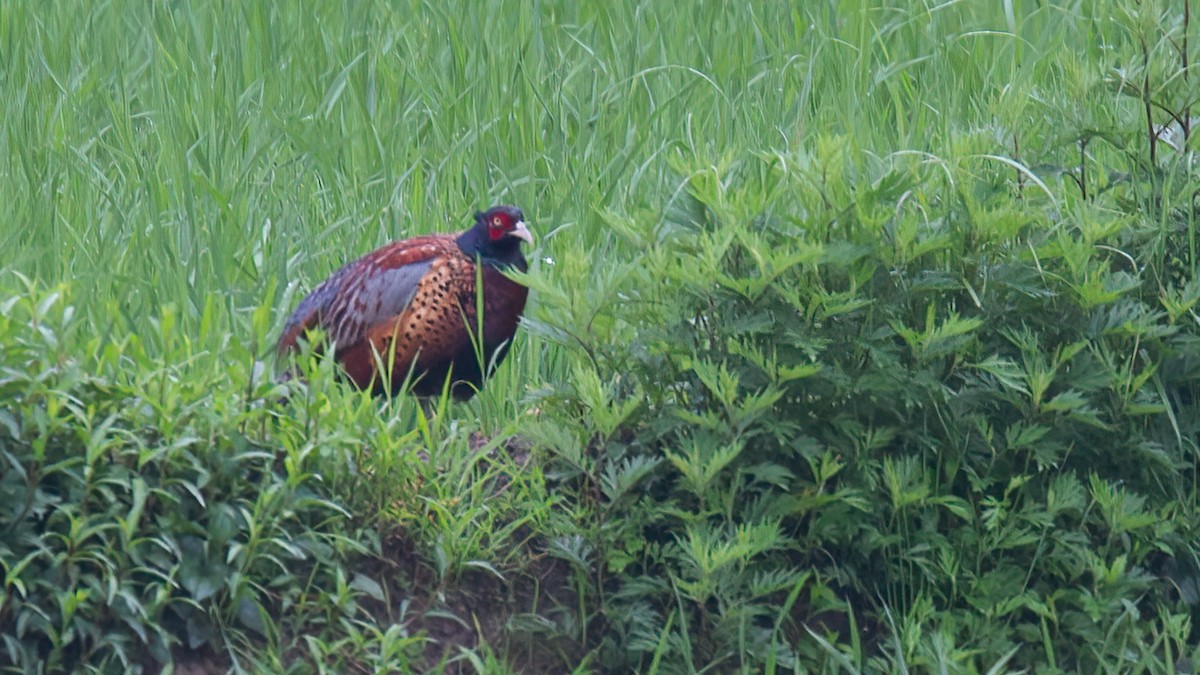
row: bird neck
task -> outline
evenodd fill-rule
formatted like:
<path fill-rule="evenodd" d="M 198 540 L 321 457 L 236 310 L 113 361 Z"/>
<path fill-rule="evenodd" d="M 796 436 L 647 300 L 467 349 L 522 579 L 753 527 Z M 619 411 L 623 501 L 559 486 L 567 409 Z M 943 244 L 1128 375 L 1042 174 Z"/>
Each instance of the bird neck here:
<path fill-rule="evenodd" d="M 478 257 L 484 262 L 502 268 L 513 266 L 523 267 L 524 258 L 519 248 L 520 240 L 508 236 L 498 241 L 492 241 L 485 230 L 477 227 L 472 227 L 457 238 L 456 242 L 463 253 L 469 257 Z"/>

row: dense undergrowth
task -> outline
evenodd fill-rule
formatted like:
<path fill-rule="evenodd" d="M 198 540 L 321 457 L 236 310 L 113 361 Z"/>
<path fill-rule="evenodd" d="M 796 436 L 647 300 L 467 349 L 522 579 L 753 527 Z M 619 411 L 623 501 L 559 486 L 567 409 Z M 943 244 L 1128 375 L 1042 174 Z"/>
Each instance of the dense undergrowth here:
<path fill-rule="evenodd" d="M 0 668 L 13 672 L 97 671 L 414 672 L 1191 672 L 1200 658 L 1197 458 L 1200 418 L 1200 303 L 1187 15 L 1170 2 L 999 10 L 961 3 L 923 9 L 827 7 L 802 16 L 778 9 L 546 8 L 506 14 L 494 2 L 462 17 L 534 37 L 513 55 L 491 43 L 475 52 L 438 7 L 325 10 L 314 24 L 277 10 L 224 15 L 110 6 L 93 17 L 110 31 L 137 17 L 155 27 L 157 42 L 96 56 L 134 83 L 101 80 L 71 44 L 42 37 L 75 24 L 59 11 L 21 32 L 29 7 L 0 8 L 7 61 L 37 76 L 0 82 L 19 104 L 4 122 L 6 217 L 43 228 L 0 233 L 13 258 L 0 277 Z M 532 305 L 513 355 L 477 400 L 424 416 L 412 400 L 379 401 L 343 386 L 329 361 L 302 360 L 307 382 L 277 383 L 269 346 L 295 293 L 342 258 L 418 228 L 401 216 L 455 210 L 466 193 L 523 202 L 544 237 L 529 275 Z M 250 50 L 222 40 L 241 24 L 297 71 L 314 74 L 290 91 Z M 381 80 L 424 102 L 377 118 Z M 518 99 L 510 119 L 464 102 L 481 92 Z M 421 138 L 403 176 L 383 158 L 410 132 Z M 734 39 L 710 49 L 691 39 L 703 25 L 723 25 Z M 291 29 L 326 50 L 296 50 L 266 37 Z M 490 155 L 494 164 L 444 168 L 453 153 Z M 650 27 L 631 56 L 617 38 L 627 26 Z M 447 34 L 442 41 L 417 41 L 407 20 Z M 420 50 L 443 78 L 421 80 Z"/>
<path fill-rule="evenodd" d="M 589 354 L 531 434 L 568 466 L 568 483 L 597 498 L 590 526 L 564 550 L 613 630 L 602 644 L 607 661 L 641 648 L 628 667 L 642 669 L 653 655 L 669 654 L 695 665 L 808 667 L 823 662 L 893 673 L 905 667 L 1106 669 L 1167 671 L 1194 652 L 1197 396 L 1200 384 L 1195 277 L 1171 271 L 1196 264 L 1163 240 L 1187 229 L 1190 206 L 1162 214 L 1163 227 L 1084 200 L 1016 199 L 1001 175 L 971 181 L 963 167 L 937 167 L 912 157 L 853 163 L 842 139 L 830 139 L 815 151 L 685 167 L 689 194 L 662 218 L 612 216 L 610 225 L 646 253 L 615 269 L 589 302 L 545 281 L 539 298 L 562 321 L 544 329 Z M 1126 185 L 1114 201 L 1138 202 L 1140 185 Z"/>

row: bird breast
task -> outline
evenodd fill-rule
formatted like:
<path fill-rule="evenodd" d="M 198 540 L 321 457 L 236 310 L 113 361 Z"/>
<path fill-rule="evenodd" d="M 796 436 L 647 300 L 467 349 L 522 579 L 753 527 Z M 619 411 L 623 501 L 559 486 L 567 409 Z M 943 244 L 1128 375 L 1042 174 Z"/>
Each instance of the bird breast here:
<path fill-rule="evenodd" d="M 484 343 L 494 349 L 500 343 L 511 339 L 515 333 L 519 319 L 526 304 L 528 289 L 505 276 L 500 270 L 491 265 L 484 264 L 482 278 L 484 286 L 483 300 L 484 322 Z"/>

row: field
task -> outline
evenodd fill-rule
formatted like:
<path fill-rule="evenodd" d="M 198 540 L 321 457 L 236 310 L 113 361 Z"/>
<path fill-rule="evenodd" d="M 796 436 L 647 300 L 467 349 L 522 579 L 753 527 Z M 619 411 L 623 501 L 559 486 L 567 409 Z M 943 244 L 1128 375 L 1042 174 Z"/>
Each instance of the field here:
<path fill-rule="evenodd" d="M 1192 134 L 1198 36 L 1184 0 L 721 3 L 455 0 L 335 3 L 16 2 L 0 2 L 0 671 L 9 672 L 624 672 L 1037 672 L 1188 673 L 1200 666 L 1200 231 Z M 510 359 L 471 403 L 440 402 L 429 420 L 412 398 L 375 399 L 340 383 L 330 359 L 301 358 L 305 381 L 278 382 L 272 345 L 295 302 L 340 264 L 392 239 L 465 228 L 473 211 L 500 202 L 522 205 L 534 229 L 529 308 Z"/>

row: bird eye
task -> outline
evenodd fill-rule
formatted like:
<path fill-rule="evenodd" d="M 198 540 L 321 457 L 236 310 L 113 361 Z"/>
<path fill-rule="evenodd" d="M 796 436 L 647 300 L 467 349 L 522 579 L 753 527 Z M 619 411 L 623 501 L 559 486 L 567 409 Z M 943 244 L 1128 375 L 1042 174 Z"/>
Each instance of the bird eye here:
<path fill-rule="evenodd" d="M 492 220 L 492 226 L 498 228 L 502 226 L 502 218 L 499 216 L 494 216 Z"/>

